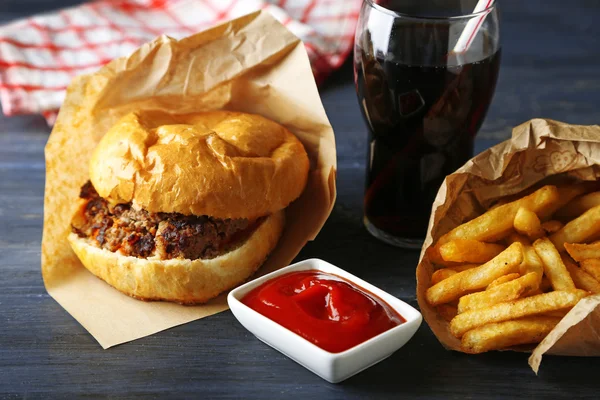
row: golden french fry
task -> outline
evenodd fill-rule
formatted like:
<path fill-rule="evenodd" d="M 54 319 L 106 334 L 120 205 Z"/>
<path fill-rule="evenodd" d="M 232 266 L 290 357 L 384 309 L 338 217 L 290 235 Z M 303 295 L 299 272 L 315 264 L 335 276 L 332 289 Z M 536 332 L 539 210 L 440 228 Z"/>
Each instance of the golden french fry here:
<path fill-rule="evenodd" d="M 525 294 L 523 297 L 527 297 L 534 296 L 544 293 L 540 288 L 533 290 Z"/>
<path fill-rule="evenodd" d="M 462 264 L 464 265 L 453 266 L 452 269 L 457 272 L 460 272 L 477 267 L 478 267 L 482 264 Z"/>
<path fill-rule="evenodd" d="M 488 290 L 494 287 L 513 280 L 519 278 L 521 274 L 517 273 L 512 273 L 505 275 L 498 278 L 493 281 L 487 286 L 486 290 Z"/>
<path fill-rule="evenodd" d="M 476 354 L 522 344 L 539 343 L 559 322 L 561 318 L 543 317 L 531 317 L 516 320 L 489 324 L 472 330 L 468 332 L 462 337 L 461 344 L 464 351 L 468 353 Z"/>
<path fill-rule="evenodd" d="M 539 283 L 539 279 L 534 272 L 518 278 L 487 289 L 483 291 L 462 296 L 459 301 L 458 310 L 459 314 L 472 310 L 487 308 L 499 303 L 509 302 L 520 298 L 523 294 L 536 289 Z"/>
<path fill-rule="evenodd" d="M 581 261 L 585 259 L 600 258 L 600 241 L 597 241 L 590 244 L 568 243 L 564 243 L 565 249 L 569 254 L 575 261 Z"/>
<path fill-rule="evenodd" d="M 580 262 L 580 264 L 581 268 L 595 279 L 600 282 L 600 259 L 587 259 Z"/>
<path fill-rule="evenodd" d="M 444 319 L 448 322 L 450 322 L 457 314 L 457 307 L 453 305 L 447 304 L 441 304 L 436 307 L 438 314 Z"/>
<path fill-rule="evenodd" d="M 568 269 L 577 288 L 585 290 L 593 294 L 600 294 L 600 282 L 587 272 L 576 266 L 574 270 Z"/>
<path fill-rule="evenodd" d="M 523 246 L 519 243 L 514 243 L 493 259 L 483 265 L 460 272 L 430 287 L 426 292 L 426 299 L 433 306 L 449 302 L 471 291 L 484 288 L 497 278 L 503 275 L 517 271 L 523 259 Z"/>
<path fill-rule="evenodd" d="M 578 266 L 570 257 L 564 254 L 561 254 L 562 259 L 574 282 L 576 287 L 590 292 L 595 294 L 600 292 L 600 282 L 592 276 Z"/>
<path fill-rule="evenodd" d="M 505 240 L 505 242 L 509 245 L 515 242 L 521 243 L 524 246 L 531 245 L 531 242 L 526 236 L 513 232 L 509 234 Z"/>
<path fill-rule="evenodd" d="M 454 239 L 472 239 L 486 242 L 496 240 L 504 237 L 509 234 L 513 227 L 513 220 L 519 208 L 524 207 L 536 213 L 542 212 L 548 209 L 559 200 L 558 189 L 554 186 L 549 185 L 541 188 L 529 195 L 510 203 L 505 204 L 483 214 L 482 215 L 455 228 L 438 239 L 438 247 Z"/>
<path fill-rule="evenodd" d="M 521 234 L 525 235 L 531 239 L 534 240 L 544 236 L 545 233 L 541 226 L 541 222 L 537 215 L 533 212 L 525 208 L 522 207 L 518 209 L 513 222 L 513 225 L 516 231 Z"/>
<path fill-rule="evenodd" d="M 538 277 L 539 281 L 541 281 L 543 274 L 543 263 L 537 254 L 533 246 L 529 245 L 524 247 L 524 261 L 521 265 L 522 270 L 520 271 L 522 275 L 529 272 L 534 272 Z M 541 284 L 538 282 L 538 286 Z"/>
<path fill-rule="evenodd" d="M 427 249 L 426 254 L 429 259 L 433 264 L 442 265 L 444 264 L 444 261 L 439 253 L 439 252 L 436 246 L 431 246 Z"/>
<path fill-rule="evenodd" d="M 439 247 L 439 252 L 444 261 L 474 263 L 484 263 L 492 259 L 505 249 L 505 246 L 490 243 L 486 243 L 475 240 L 461 239 L 454 239 L 444 244 Z"/>
<path fill-rule="evenodd" d="M 582 183 L 578 184 L 562 184 L 556 185 L 558 192 L 558 198 L 549 207 L 545 208 L 539 212 L 536 212 L 541 219 L 548 217 L 578 196 L 590 190 L 588 183 Z M 530 187 L 516 194 L 502 197 L 493 204 L 496 206 L 509 203 L 513 201 L 518 200 L 533 193 L 537 189 L 534 187 Z"/>
<path fill-rule="evenodd" d="M 558 251 L 564 251 L 564 243 L 579 243 L 586 242 L 587 240 L 600 232 L 600 206 L 597 206 L 590 209 L 578 217 L 570 221 L 561 229 L 550 236 L 550 239 L 553 243 Z"/>
<path fill-rule="evenodd" d="M 524 298 L 510 302 L 497 304 L 487 308 L 473 310 L 458 314 L 450 323 L 450 330 L 453 335 L 460 338 L 467 332 L 471 330 L 490 323 L 496 323 L 529 316 L 543 314 L 552 311 L 566 309 L 575 306 L 579 300 L 589 295 L 586 291 L 577 289 L 570 291 L 555 291 L 534 296 Z"/>
<path fill-rule="evenodd" d="M 581 196 L 576 198 L 556 212 L 556 216 L 560 217 L 569 218 L 573 218 L 578 216 L 582 214 L 588 210 L 592 208 L 600 205 L 600 191 Z"/>
<path fill-rule="evenodd" d="M 437 270 L 432 274 L 431 282 L 431 285 L 434 285 L 453 275 L 457 273 L 457 272 L 451 269 L 445 268 Z"/>
<path fill-rule="evenodd" d="M 554 290 L 571 290 L 575 289 L 574 283 L 564 264 L 558 251 L 548 238 L 542 238 L 534 242 L 533 246 L 536 252 L 542 261 L 544 266 L 544 271 L 551 283 Z"/>
<path fill-rule="evenodd" d="M 552 234 L 556 232 L 561 229 L 564 225 L 563 223 L 557 220 L 552 220 L 544 222 L 541 226 L 543 230 L 548 234 Z"/>
<path fill-rule="evenodd" d="M 459 262 L 445 261 L 440 254 L 437 246 L 430 246 L 426 252 L 427 256 L 431 262 L 439 267 L 450 268 L 454 269 L 455 267 L 463 265 L 465 263 Z"/>
<path fill-rule="evenodd" d="M 559 197 L 558 201 L 554 203 L 552 207 L 550 207 L 543 212 L 545 213 L 539 214 L 541 219 L 545 219 L 559 210 L 569 203 L 573 201 L 576 197 L 581 195 L 590 189 L 588 183 L 581 183 L 579 184 L 573 184 L 563 185 L 557 186 Z"/>
<path fill-rule="evenodd" d="M 541 260 L 533 248 L 530 241 L 524 236 L 514 233 L 508 237 L 509 243 L 516 242 L 523 244 L 524 257 L 523 261 L 520 267 L 520 274 L 524 275 L 531 272 L 536 273 L 538 278 L 538 282 L 537 286 L 540 286 L 544 271 L 543 264 Z"/>

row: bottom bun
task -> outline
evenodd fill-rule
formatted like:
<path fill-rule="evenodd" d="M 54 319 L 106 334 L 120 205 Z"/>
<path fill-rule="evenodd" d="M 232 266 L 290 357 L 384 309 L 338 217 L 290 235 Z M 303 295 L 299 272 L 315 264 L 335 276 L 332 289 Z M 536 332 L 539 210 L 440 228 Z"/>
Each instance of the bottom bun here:
<path fill-rule="evenodd" d="M 171 259 L 167 260 L 138 258 L 117 253 L 91 245 L 86 238 L 80 238 L 76 233 L 71 233 L 68 238 L 72 248 L 84 266 L 95 275 L 123 293 L 142 300 L 162 300 L 188 304 L 203 303 L 247 280 L 262 264 L 276 245 L 283 230 L 285 219 L 283 210 L 267 217 L 241 245 L 229 252 L 212 259 Z"/>

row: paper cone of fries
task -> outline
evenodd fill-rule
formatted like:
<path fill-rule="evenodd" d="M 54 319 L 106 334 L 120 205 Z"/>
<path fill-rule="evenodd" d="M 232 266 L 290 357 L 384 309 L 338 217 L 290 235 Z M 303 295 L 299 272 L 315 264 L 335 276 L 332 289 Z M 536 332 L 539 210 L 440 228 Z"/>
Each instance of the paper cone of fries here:
<path fill-rule="evenodd" d="M 428 230 L 417 270 L 417 297 L 423 315 L 436 336 L 447 349 L 471 353 L 499 350 L 533 351 L 528 363 L 536 373 L 543 354 L 582 356 L 600 356 L 600 241 L 600 154 L 600 126 L 576 126 L 550 120 L 534 119 L 514 128 L 512 138 L 479 154 L 446 178 L 434 202 Z"/>

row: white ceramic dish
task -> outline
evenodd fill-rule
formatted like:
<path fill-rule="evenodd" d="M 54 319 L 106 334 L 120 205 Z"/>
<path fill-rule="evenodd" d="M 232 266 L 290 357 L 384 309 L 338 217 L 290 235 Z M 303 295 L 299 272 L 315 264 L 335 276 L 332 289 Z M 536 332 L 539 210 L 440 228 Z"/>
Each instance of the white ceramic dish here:
<path fill-rule="evenodd" d="M 284 354 L 329 382 L 336 383 L 344 380 L 388 357 L 402 346 L 414 335 L 421 323 L 422 317 L 418 311 L 408 304 L 347 272 L 325 261 L 318 259 L 309 259 L 289 266 L 249 282 L 231 291 L 228 296 L 228 303 L 231 310 L 240 323 L 260 340 Z M 291 331 L 243 304 L 240 300 L 253 289 L 265 282 L 283 274 L 306 270 L 316 270 L 337 275 L 357 285 L 380 298 L 393 308 L 407 321 L 371 339 L 340 353 L 332 353 L 324 350 Z"/>

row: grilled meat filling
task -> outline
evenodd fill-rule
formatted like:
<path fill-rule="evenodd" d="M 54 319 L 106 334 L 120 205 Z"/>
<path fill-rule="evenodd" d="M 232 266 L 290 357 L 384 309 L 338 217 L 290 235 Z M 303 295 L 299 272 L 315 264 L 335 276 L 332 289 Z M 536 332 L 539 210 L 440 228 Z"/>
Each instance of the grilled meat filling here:
<path fill-rule="evenodd" d="M 80 198 L 87 200 L 83 212 L 83 218 L 73 222 L 71 230 L 81 237 L 89 238 L 98 247 L 130 256 L 145 258 L 157 256 L 161 259 L 183 258 L 188 259 L 209 259 L 219 256 L 247 238 L 263 219 L 256 220 L 252 223 L 246 219 L 218 219 L 207 216 L 188 216 L 177 213 L 152 213 L 142 209 L 134 209 L 130 203 L 112 206 L 97 193 L 89 180 L 81 189 Z"/>

